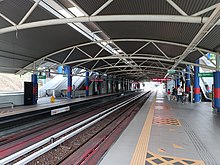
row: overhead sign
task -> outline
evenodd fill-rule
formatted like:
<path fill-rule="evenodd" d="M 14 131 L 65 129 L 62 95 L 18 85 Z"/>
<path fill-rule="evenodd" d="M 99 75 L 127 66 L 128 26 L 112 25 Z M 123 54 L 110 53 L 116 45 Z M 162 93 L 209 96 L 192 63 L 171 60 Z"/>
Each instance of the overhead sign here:
<path fill-rule="evenodd" d="M 168 70 L 167 72 L 170 74 L 173 74 L 177 71 L 175 70 Z"/>
<path fill-rule="evenodd" d="M 163 81 L 170 81 L 172 79 L 168 78 L 153 78 L 152 81 L 160 82 Z"/>
<path fill-rule="evenodd" d="M 213 73 L 209 72 L 211 73 L 198 73 L 198 77 L 213 77 Z"/>
<path fill-rule="evenodd" d="M 40 75 L 39 74 L 38 79 L 46 79 L 46 75 Z"/>

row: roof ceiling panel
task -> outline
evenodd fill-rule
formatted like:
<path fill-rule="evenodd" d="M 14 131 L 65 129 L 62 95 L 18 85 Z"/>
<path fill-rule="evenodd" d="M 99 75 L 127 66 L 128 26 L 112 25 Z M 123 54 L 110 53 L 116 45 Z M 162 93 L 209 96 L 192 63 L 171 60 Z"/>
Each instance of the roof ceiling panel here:
<path fill-rule="evenodd" d="M 28 51 L 33 53 L 27 55 L 37 58 L 43 57 L 45 55 L 64 48 L 81 43 L 89 41 L 87 39 L 73 29 L 69 27 L 66 25 L 59 25 L 55 26 L 51 26 L 38 28 L 34 28 L 29 30 L 17 31 L 17 37 L 15 33 L 9 33 L 3 34 L 0 36 L 0 40 L 4 41 L 10 45 L 17 46 L 17 50 L 13 50 L 18 52 L 23 48 L 30 50 Z"/>
<path fill-rule="evenodd" d="M 14 22 L 18 24 L 28 11 L 31 7 L 33 4 L 33 2 L 26 0 L 3 0 L 5 1 L 0 1 L 0 9 L 1 13 L 8 17 L 10 19 Z"/>
<path fill-rule="evenodd" d="M 106 2 L 108 1 L 106 0 L 98 0 L 94 1 L 88 0 L 72 0 L 75 2 L 85 11 L 90 15 L 93 13 L 98 9 Z"/>
<path fill-rule="evenodd" d="M 132 42 L 116 42 L 117 45 L 124 51 L 128 54 L 132 54 L 136 51 L 141 47 L 147 43 L 145 42 L 134 42 L 130 41 Z"/>
<path fill-rule="evenodd" d="M 63 62 L 70 52 L 72 50 L 68 50 L 63 52 L 62 52 L 58 54 L 51 56 L 50 58 L 57 61 L 61 63 L 63 63 Z"/>
<path fill-rule="evenodd" d="M 173 0 L 176 4 L 180 6 L 183 10 L 184 11 L 189 15 L 191 15 L 200 11 L 211 6 L 216 4 L 220 2 L 219 0 Z"/>
<path fill-rule="evenodd" d="M 79 50 L 77 49 L 75 49 L 69 57 L 66 62 L 70 62 L 78 60 L 88 59 L 90 57 L 87 56 Z M 83 64 L 83 61 L 82 62 Z"/>
<path fill-rule="evenodd" d="M 178 56 L 182 54 L 186 48 L 184 47 L 176 46 L 172 45 L 164 44 L 157 43 L 157 46 L 169 57 L 174 57 Z"/>
<path fill-rule="evenodd" d="M 138 55 L 138 53 L 142 54 L 146 54 L 159 55 L 163 56 L 163 54 L 151 43 L 137 53 Z"/>
<path fill-rule="evenodd" d="M 160 14 L 179 15 L 179 14 L 170 4 L 165 1 L 157 0 L 117 0 L 115 1 L 114 1 L 101 12 L 100 11 L 100 15 L 104 15 L 121 14 Z"/>
<path fill-rule="evenodd" d="M 185 61 L 189 61 L 194 63 L 198 58 L 202 57 L 202 54 L 200 52 L 196 51 L 193 52 L 186 57 L 185 60 Z"/>
<path fill-rule="evenodd" d="M 213 51 L 219 52 L 220 50 L 220 26 L 216 26 L 202 41 L 199 45 L 199 46 L 210 50 L 215 50 Z"/>
<path fill-rule="evenodd" d="M 1 17 L 0 18 L 0 28 L 2 28 L 10 26 L 11 24 L 6 21 L 6 20 Z"/>
<path fill-rule="evenodd" d="M 198 32 L 200 30 L 201 26 L 200 24 L 178 23 L 158 22 L 106 22 L 98 23 L 101 28 L 112 38 L 130 38 L 153 39 L 158 40 L 169 41 L 179 43 L 186 43 L 184 44 L 190 43 L 195 36 Z"/>
<path fill-rule="evenodd" d="M 97 54 L 101 49 L 101 47 L 95 44 L 91 44 L 93 45 L 89 45 L 80 47 L 80 49 L 84 51 L 86 53 L 92 57 L 95 57 Z M 107 53 L 106 55 L 108 55 Z"/>

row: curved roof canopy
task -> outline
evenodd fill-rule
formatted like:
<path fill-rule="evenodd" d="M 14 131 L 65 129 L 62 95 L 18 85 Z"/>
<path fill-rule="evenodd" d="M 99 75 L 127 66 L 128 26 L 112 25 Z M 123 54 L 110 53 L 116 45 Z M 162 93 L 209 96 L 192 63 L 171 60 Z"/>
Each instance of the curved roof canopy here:
<path fill-rule="evenodd" d="M 82 67 L 90 70 L 134 80 L 147 79 L 157 77 L 164 77 L 169 69 L 173 69 L 182 70 L 187 65 L 199 65 L 194 63 L 196 59 L 208 53 L 213 53 L 219 56 L 220 46 L 220 5 L 219 0 L 135 0 L 56 0 L 0 0 L 0 72 L 6 72 L 22 74 L 27 71 L 34 70 L 39 66 L 47 62 L 53 63 L 47 69 L 62 65 L 69 65 L 73 67 Z M 218 70 L 219 68 L 207 66 L 200 64 L 201 67 L 213 70 Z"/>

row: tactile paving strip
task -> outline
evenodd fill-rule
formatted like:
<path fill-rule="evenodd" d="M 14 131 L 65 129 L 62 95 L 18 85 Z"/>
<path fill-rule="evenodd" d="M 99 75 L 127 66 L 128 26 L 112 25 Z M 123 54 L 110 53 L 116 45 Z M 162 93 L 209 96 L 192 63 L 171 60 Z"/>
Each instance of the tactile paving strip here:
<path fill-rule="evenodd" d="M 148 152 L 146 157 L 146 161 L 145 165 L 205 165 L 205 163 L 203 161 L 199 160 L 194 160 L 190 159 L 182 158 L 167 156 L 163 156 L 155 154 L 149 151 Z"/>
<path fill-rule="evenodd" d="M 181 125 L 178 119 L 174 118 L 166 118 L 158 117 L 154 117 L 153 122 L 154 125 L 170 125 L 181 126 Z"/>

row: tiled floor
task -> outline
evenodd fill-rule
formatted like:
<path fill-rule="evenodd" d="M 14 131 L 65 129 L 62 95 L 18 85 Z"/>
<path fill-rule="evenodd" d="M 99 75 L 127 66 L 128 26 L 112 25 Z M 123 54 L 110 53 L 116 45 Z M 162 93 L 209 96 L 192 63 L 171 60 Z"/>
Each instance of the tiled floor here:
<path fill-rule="evenodd" d="M 146 160 L 145 164 L 152 164 L 171 165 L 169 164 L 180 165 L 193 164 L 200 165 L 204 164 L 213 165 L 220 165 L 220 115 L 213 114 L 211 107 L 211 103 L 201 103 L 197 104 L 185 103 L 184 104 L 173 101 L 169 102 L 163 92 L 158 91 L 154 108 L 154 116 L 152 120 L 152 124 L 149 142 L 146 148 L 147 152 L 145 159 Z M 144 128 L 144 124 L 148 113 L 153 99 L 148 100 L 141 110 L 116 142 L 108 152 L 100 163 L 102 165 L 129 165 L 135 150 L 135 143 L 137 143 L 141 140 L 138 140 L 141 133 L 141 129 Z M 153 156 L 148 157 L 150 153 Z"/>

